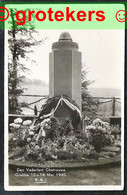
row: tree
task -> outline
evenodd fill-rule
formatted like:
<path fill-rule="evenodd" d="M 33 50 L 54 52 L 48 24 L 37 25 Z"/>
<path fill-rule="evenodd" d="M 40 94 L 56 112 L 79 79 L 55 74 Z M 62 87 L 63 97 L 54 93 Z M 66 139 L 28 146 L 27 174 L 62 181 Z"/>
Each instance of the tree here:
<path fill-rule="evenodd" d="M 87 115 L 90 119 L 94 119 L 96 117 L 97 113 L 98 105 L 98 101 L 97 101 L 94 99 L 92 97 L 89 92 L 88 87 L 88 86 L 94 82 L 95 81 L 91 81 L 88 79 L 87 78 L 88 71 L 83 68 L 85 67 L 82 67 L 82 114 L 84 119 Z"/>
<path fill-rule="evenodd" d="M 32 25 L 26 22 L 25 27 L 25 28 L 21 26 L 16 26 L 15 15 L 15 14 L 17 10 L 15 9 L 10 9 L 10 15 L 11 19 L 10 28 L 12 30 L 8 30 L 8 38 L 9 49 L 8 64 L 8 85 L 9 105 L 9 112 L 14 114 L 20 114 L 21 112 L 21 104 L 19 101 L 19 95 L 20 95 L 24 92 L 23 83 L 27 73 L 29 72 L 29 70 L 26 66 L 27 61 L 30 61 L 29 56 L 28 54 L 33 51 L 33 46 L 37 46 L 45 41 L 45 39 L 42 39 L 38 41 L 33 37 L 38 33 L 34 28 L 34 27 L 33 23 Z M 31 59 L 31 62 L 35 63 L 35 61 Z M 28 25 L 29 25 L 29 29 L 26 29 Z"/>

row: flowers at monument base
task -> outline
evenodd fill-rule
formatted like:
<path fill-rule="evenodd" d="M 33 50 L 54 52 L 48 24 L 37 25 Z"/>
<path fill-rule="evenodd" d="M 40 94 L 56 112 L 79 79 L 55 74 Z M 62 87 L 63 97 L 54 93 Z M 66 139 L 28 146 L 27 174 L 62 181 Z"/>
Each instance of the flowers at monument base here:
<path fill-rule="evenodd" d="M 86 127 L 86 134 L 89 140 L 89 143 L 92 144 L 97 152 L 100 152 L 103 146 L 104 147 L 106 145 L 110 145 L 114 142 L 113 141 L 111 134 L 111 130 L 109 124 L 106 122 L 104 122 L 99 119 L 95 119 L 91 125 Z"/>
<path fill-rule="evenodd" d="M 18 129 L 22 126 L 19 124 L 11 123 L 9 126 L 15 129 Z"/>
<path fill-rule="evenodd" d="M 31 138 L 30 137 L 28 138 L 27 139 L 28 144 L 30 141 L 31 143 Z"/>
<path fill-rule="evenodd" d="M 30 131 L 29 134 L 30 136 L 34 136 L 32 135 L 36 134 L 32 131 Z"/>
<path fill-rule="evenodd" d="M 9 127 L 13 127 L 14 125 L 14 123 L 10 123 L 9 126 Z"/>
<path fill-rule="evenodd" d="M 32 124 L 32 121 L 31 120 L 27 120 L 23 122 L 23 126 L 28 126 Z"/>
<path fill-rule="evenodd" d="M 13 136 L 13 141 L 16 141 L 18 139 L 14 137 Z"/>
<path fill-rule="evenodd" d="M 43 129 L 42 131 L 42 136 L 45 137 L 46 135 L 45 131 Z"/>
<path fill-rule="evenodd" d="M 98 159 L 100 153 L 102 148 L 106 145 L 110 145 L 113 143 L 112 138 L 111 129 L 109 125 L 100 120 L 96 120 L 95 122 L 90 125 L 86 127 L 86 135 L 83 135 L 82 130 L 76 134 L 75 130 L 74 130 L 70 119 L 66 118 L 64 121 L 57 118 L 50 118 L 43 120 L 33 126 L 33 124 L 29 125 L 25 125 L 21 124 L 18 131 L 13 130 L 13 136 L 9 142 L 9 151 L 11 155 L 10 159 L 17 159 L 21 161 L 39 162 L 43 162 L 48 160 L 52 161 L 59 160 L 83 160 L 85 161 L 89 159 Z M 18 153 L 17 155 L 16 148 L 18 148 Z M 19 125 L 18 123 L 14 125 Z"/>
<path fill-rule="evenodd" d="M 48 118 L 35 125 L 34 128 L 31 128 L 32 124 L 31 126 L 25 125 L 21 125 L 18 132 L 14 130 L 14 135 L 13 139 L 11 139 L 9 143 L 11 146 L 11 152 L 13 152 L 14 151 L 16 147 L 21 147 L 21 151 L 24 147 L 24 152 L 20 154 L 20 159 L 18 155 L 14 156 L 13 154 L 13 159 L 17 158 L 24 161 L 31 161 L 42 162 L 46 160 L 57 160 L 78 159 L 82 159 L 88 155 L 89 157 L 90 151 L 93 152 L 94 148 L 89 144 L 85 144 L 81 139 L 77 138 L 77 136 L 73 130 L 73 127 L 70 120 L 67 118 L 63 121 L 61 121 L 55 118 Z"/>
<path fill-rule="evenodd" d="M 39 150 L 40 148 L 37 144 L 35 147 L 35 150 Z"/>
<path fill-rule="evenodd" d="M 23 120 L 20 118 L 16 118 L 14 121 L 15 124 L 21 124 Z"/>

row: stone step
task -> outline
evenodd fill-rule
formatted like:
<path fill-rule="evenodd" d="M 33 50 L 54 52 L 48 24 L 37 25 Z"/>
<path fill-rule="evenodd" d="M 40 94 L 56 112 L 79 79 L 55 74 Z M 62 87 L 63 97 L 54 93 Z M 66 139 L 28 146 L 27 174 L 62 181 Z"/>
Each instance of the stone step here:
<path fill-rule="evenodd" d="M 105 156 L 105 158 L 110 158 L 110 156 Z"/>
<path fill-rule="evenodd" d="M 119 152 L 120 150 L 120 148 L 115 146 L 106 146 L 102 148 L 102 151 L 115 152 Z"/>
<path fill-rule="evenodd" d="M 118 141 L 114 143 L 114 146 L 121 148 L 121 143 L 122 142 Z"/>
<path fill-rule="evenodd" d="M 117 154 L 114 152 L 110 152 L 104 151 L 100 153 L 99 156 L 100 157 L 110 156 L 111 157 L 115 156 Z"/>
<path fill-rule="evenodd" d="M 116 154 L 116 152 L 111 152 L 109 155 L 110 157 L 114 157 Z"/>
<path fill-rule="evenodd" d="M 99 157 L 98 160 L 104 160 L 106 158 L 103 157 Z"/>

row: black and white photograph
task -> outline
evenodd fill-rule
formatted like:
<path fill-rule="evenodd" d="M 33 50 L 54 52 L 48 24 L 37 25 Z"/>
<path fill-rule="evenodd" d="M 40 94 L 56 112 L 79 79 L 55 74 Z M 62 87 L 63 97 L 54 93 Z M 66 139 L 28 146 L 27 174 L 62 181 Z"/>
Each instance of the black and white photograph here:
<path fill-rule="evenodd" d="M 124 153 L 124 126 L 123 122 L 124 118 L 124 49 L 125 35 L 124 30 L 107 29 L 91 30 L 76 30 L 64 29 L 63 25 L 63 29 L 47 30 L 28 30 L 18 29 L 6 30 L 5 39 L 5 56 L 6 60 L 5 75 L 5 89 L 6 95 L 5 100 L 6 118 L 5 129 L 5 141 L 6 145 L 5 154 L 5 180 L 7 189 L 21 190 L 25 188 L 40 190 L 52 189 L 59 190 L 72 190 L 77 189 L 81 190 L 92 189 L 102 189 L 107 190 L 118 189 L 123 189 Z"/>

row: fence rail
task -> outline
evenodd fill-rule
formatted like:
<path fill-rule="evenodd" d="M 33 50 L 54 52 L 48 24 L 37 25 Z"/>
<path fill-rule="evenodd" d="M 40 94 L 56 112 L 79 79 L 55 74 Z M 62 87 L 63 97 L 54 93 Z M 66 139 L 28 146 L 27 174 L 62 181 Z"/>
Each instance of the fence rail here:
<path fill-rule="evenodd" d="M 18 96 L 22 96 L 35 97 L 49 97 L 49 95 L 30 95 L 24 94 L 26 95 L 20 95 Z"/>
<path fill-rule="evenodd" d="M 98 100 L 99 105 L 100 104 L 103 104 L 111 102 L 111 110 L 112 108 L 111 116 L 115 116 L 116 110 L 116 102 L 120 104 L 121 104 L 121 100 L 120 102 L 121 98 L 119 97 L 91 97 L 94 99 Z M 23 96 L 26 97 L 34 97 L 32 98 L 37 97 L 41 97 L 40 99 L 27 104 L 26 105 L 27 108 L 32 110 L 34 111 L 34 115 L 35 114 L 39 113 L 39 111 L 37 111 L 36 103 L 37 103 L 50 97 L 47 95 L 30 95 L 24 94 L 26 95 L 19 95 L 23 97 Z M 35 104 L 34 108 L 29 107 L 32 105 Z M 106 100 L 104 101 L 99 101 L 101 100 Z"/>

